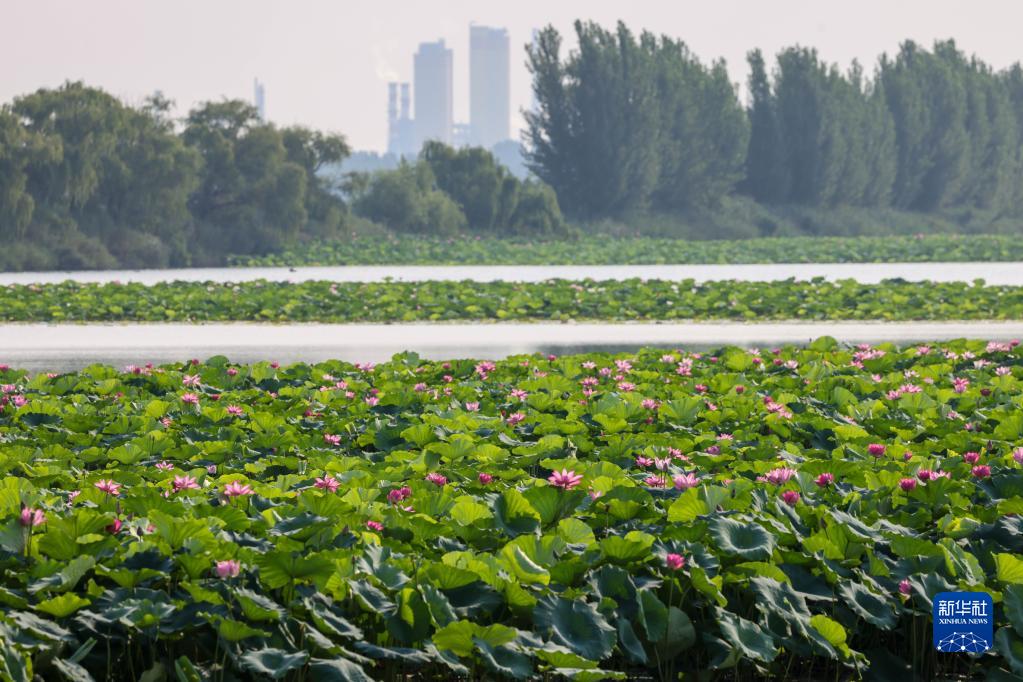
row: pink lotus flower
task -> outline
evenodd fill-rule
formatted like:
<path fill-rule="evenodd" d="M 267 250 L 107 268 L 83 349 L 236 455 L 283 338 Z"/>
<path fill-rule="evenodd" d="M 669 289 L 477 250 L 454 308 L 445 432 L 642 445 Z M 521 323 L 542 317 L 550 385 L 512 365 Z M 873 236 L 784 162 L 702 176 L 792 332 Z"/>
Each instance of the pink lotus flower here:
<path fill-rule="evenodd" d="M 909 492 L 915 489 L 917 485 L 917 480 L 913 478 L 907 478 L 902 478 L 899 483 L 901 489 L 906 492 Z"/>
<path fill-rule="evenodd" d="M 46 520 L 44 511 L 40 509 L 34 509 L 27 507 L 23 507 L 20 513 L 19 522 L 23 527 L 34 527 L 43 524 Z"/>
<path fill-rule="evenodd" d="M 332 493 L 336 492 L 340 486 L 340 482 L 331 475 L 327 475 L 323 477 L 317 477 L 315 480 L 314 487 L 326 490 Z"/>
<path fill-rule="evenodd" d="M 175 476 L 173 480 L 173 488 L 175 492 L 179 492 L 182 490 L 199 489 L 200 487 L 196 479 L 188 475 L 182 476 Z"/>
<path fill-rule="evenodd" d="M 375 521 L 370 520 L 366 522 L 366 527 L 370 530 L 377 532 L 383 531 L 384 527 L 382 523 Z"/>
<path fill-rule="evenodd" d="M 375 396 L 370 396 L 365 398 L 364 402 L 371 407 L 376 406 L 379 402 L 379 398 Z"/>
<path fill-rule="evenodd" d="M 644 480 L 644 484 L 649 487 L 656 488 L 661 488 L 666 487 L 667 483 L 662 477 L 655 475 L 649 475 Z"/>
<path fill-rule="evenodd" d="M 464 404 L 465 410 L 471 412 L 475 412 L 479 411 L 480 403 L 478 402 L 467 402 Z"/>
<path fill-rule="evenodd" d="M 493 476 L 487 473 L 482 472 L 478 474 L 478 480 L 481 484 L 486 485 L 490 484 L 493 480 Z"/>
<path fill-rule="evenodd" d="M 323 434 L 323 438 L 326 443 L 333 446 L 339 446 L 341 442 L 341 435 Z"/>
<path fill-rule="evenodd" d="M 182 384 L 185 386 L 199 386 L 201 380 L 199 375 L 187 375 L 187 374 L 182 377 Z"/>
<path fill-rule="evenodd" d="M 884 455 L 886 450 L 885 445 L 876 443 L 868 444 L 868 453 L 876 458 L 878 458 Z"/>
<path fill-rule="evenodd" d="M 960 394 L 965 392 L 968 387 L 970 383 L 968 379 L 964 378 L 955 378 L 953 381 L 953 389 L 955 393 Z"/>
<path fill-rule="evenodd" d="M 763 477 L 766 481 L 776 485 L 782 485 L 793 477 L 797 472 L 793 469 L 784 467 L 771 470 Z"/>
<path fill-rule="evenodd" d="M 240 574 L 241 566 L 240 562 L 235 560 L 216 561 L 215 568 L 215 573 L 219 578 L 224 579 L 236 577 Z"/>
<path fill-rule="evenodd" d="M 169 471 L 174 469 L 174 464 L 169 462 L 161 461 L 155 464 L 155 468 L 162 471 Z"/>
<path fill-rule="evenodd" d="M 217 470 L 217 466 L 213 464 L 206 466 L 206 468 L 207 472 L 212 475 L 216 474 Z"/>
<path fill-rule="evenodd" d="M 966 463 L 971 464 L 976 464 L 979 460 L 980 456 L 978 452 L 971 451 L 963 454 L 963 458 Z"/>
<path fill-rule="evenodd" d="M 684 473 L 675 475 L 672 480 L 675 488 L 684 491 L 699 485 L 699 479 L 694 473 Z"/>
<path fill-rule="evenodd" d="M 448 481 L 447 481 L 446 477 L 436 472 L 432 472 L 425 477 L 425 481 L 426 480 L 438 486 L 442 486 L 446 485 Z"/>
<path fill-rule="evenodd" d="M 917 478 L 921 481 L 926 482 L 935 478 L 935 472 L 931 470 L 927 469 L 922 469 L 917 472 Z"/>
<path fill-rule="evenodd" d="M 644 456 L 637 456 L 636 459 L 636 465 L 642 468 L 648 467 L 653 465 L 654 461 L 651 459 Z"/>
<path fill-rule="evenodd" d="M 666 554 L 665 563 L 670 570 L 677 571 L 682 569 L 685 565 L 686 561 L 684 557 L 675 553 Z"/>
<path fill-rule="evenodd" d="M 235 376 L 238 374 L 238 370 L 235 368 L 228 368 L 226 372 L 229 376 Z"/>
<path fill-rule="evenodd" d="M 184 403 L 198 405 L 199 401 L 199 397 L 193 393 L 185 393 L 180 396 L 180 400 Z"/>
<path fill-rule="evenodd" d="M 225 486 L 224 490 L 224 494 L 229 498 L 252 495 L 254 494 L 254 490 L 247 484 L 243 484 L 239 481 L 234 481 Z"/>
<path fill-rule="evenodd" d="M 815 480 L 816 485 L 823 488 L 828 486 L 834 483 L 835 479 L 834 475 L 829 472 L 824 472 L 819 475 Z"/>
<path fill-rule="evenodd" d="M 515 388 L 510 393 L 511 398 L 521 401 L 523 401 L 528 397 L 528 393 L 526 391 Z"/>
<path fill-rule="evenodd" d="M 108 495 L 113 496 L 118 496 L 121 488 L 120 484 L 112 480 L 101 479 L 94 484 L 96 488 Z"/>
<path fill-rule="evenodd" d="M 785 490 L 781 495 L 782 500 L 787 504 L 791 506 L 795 506 L 800 500 L 800 495 L 797 491 L 793 490 Z"/>
<path fill-rule="evenodd" d="M 1020 447 L 1013 450 L 1012 455 L 1013 459 L 1019 464 L 1023 464 L 1023 447 Z"/>
<path fill-rule="evenodd" d="M 388 494 L 388 499 L 392 504 L 396 504 L 406 499 L 412 495 L 411 487 L 404 486 L 400 488 L 391 490 Z"/>
<path fill-rule="evenodd" d="M 976 478 L 986 478 L 990 476 L 991 472 L 990 466 L 984 465 L 978 465 L 973 467 L 971 471 L 972 475 Z"/>
<path fill-rule="evenodd" d="M 240 416 L 244 413 L 243 409 L 239 406 L 235 405 L 230 405 L 226 407 L 226 412 L 234 416 Z"/>
<path fill-rule="evenodd" d="M 67 503 L 69 506 L 73 504 L 74 500 L 81 494 L 81 490 L 77 490 L 69 492 L 68 497 Z"/>
<path fill-rule="evenodd" d="M 109 534 L 115 534 L 119 533 L 123 525 L 120 519 L 115 517 L 114 522 L 104 528 Z"/>
<path fill-rule="evenodd" d="M 509 415 L 506 419 L 506 421 L 509 426 L 513 426 L 521 422 L 525 419 L 525 414 L 518 412 L 516 412 Z"/>
<path fill-rule="evenodd" d="M 583 478 L 583 476 L 563 468 L 561 472 L 555 471 L 548 477 L 548 481 L 554 486 L 569 490 L 580 484 Z"/>
<path fill-rule="evenodd" d="M 899 594 L 907 596 L 911 594 L 911 585 L 908 579 L 904 579 L 899 582 L 898 588 Z"/>

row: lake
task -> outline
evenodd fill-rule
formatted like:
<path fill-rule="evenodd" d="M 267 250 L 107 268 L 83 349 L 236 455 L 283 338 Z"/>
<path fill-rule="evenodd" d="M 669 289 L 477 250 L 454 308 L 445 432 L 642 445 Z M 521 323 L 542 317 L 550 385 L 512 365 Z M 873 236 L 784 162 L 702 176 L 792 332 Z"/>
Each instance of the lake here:
<path fill-rule="evenodd" d="M 374 282 L 389 278 L 399 281 L 451 280 L 536 282 L 553 278 L 572 279 L 619 280 L 633 278 L 678 280 L 689 278 L 699 281 L 731 280 L 760 281 L 784 280 L 791 277 L 802 280 L 821 277 L 831 280 L 852 279 L 865 283 L 875 283 L 885 279 L 901 278 L 912 281 L 971 281 L 982 277 L 988 284 L 1007 285 L 1023 285 L 1023 263 L 1004 262 L 956 263 L 801 264 L 681 265 L 508 266 L 382 266 L 203 268 L 152 270 L 113 270 L 101 271 L 0 273 L 0 285 L 59 282 L 69 280 L 84 282 L 137 282 L 147 284 L 172 281 L 198 281 L 235 282 L 262 279 L 273 281 L 293 281 L 326 280 L 344 282 Z"/>
<path fill-rule="evenodd" d="M 718 322 L 714 323 L 442 324 L 316 324 L 264 325 L 248 323 L 206 324 L 97 324 L 82 325 L 0 324 L 0 362 L 34 371 L 71 371 L 97 362 L 116 365 L 175 362 L 194 357 L 204 359 L 221 353 L 238 362 L 277 360 L 283 363 L 302 361 L 313 362 L 333 358 L 354 361 L 380 362 L 403 350 L 412 350 L 429 359 L 476 358 L 496 359 L 514 354 L 538 352 L 562 354 L 595 351 L 626 352 L 644 346 L 708 349 L 727 344 L 768 347 L 788 343 L 805 343 L 826 334 L 848 343 L 889 341 L 903 344 L 969 337 L 993 340 L 1023 339 L 1023 322 L 918 322 L 896 323 L 830 322 L 801 322 L 758 323 Z"/>

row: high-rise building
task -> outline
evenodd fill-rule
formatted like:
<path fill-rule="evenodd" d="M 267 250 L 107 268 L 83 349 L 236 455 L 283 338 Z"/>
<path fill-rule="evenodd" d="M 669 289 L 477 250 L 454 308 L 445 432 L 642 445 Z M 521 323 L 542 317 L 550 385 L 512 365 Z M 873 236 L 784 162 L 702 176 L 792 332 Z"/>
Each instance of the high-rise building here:
<path fill-rule="evenodd" d="M 257 110 L 260 120 L 265 121 L 266 119 L 265 104 L 265 88 L 263 83 L 261 83 L 257 77 L 254 81 L 254 105 Z"/>
<path fill-rule="evenodd" d="M 409 83 L 390 82 L 388 86 L 388 152 L 398 157 L 413 157 L 417 151 L 416 146 L 414 121 L 411 116 Z"/>
<path fill-rule="evenodd" d="M 414 108 L 416 149 L 419 150 L 425 141 L 435 140 L 450 144 L 452 140 L 453 116 L 453 54 L 442 39 L 436 42 L 420 44 L 414 58 Z"/>
<path fill-rule="evenodd" d="M 488 149 L 510 137 L 510 82 L 509 37 L 506 29 L 474 25 L 470 25 L 470 109 L 471 143 Z"/>

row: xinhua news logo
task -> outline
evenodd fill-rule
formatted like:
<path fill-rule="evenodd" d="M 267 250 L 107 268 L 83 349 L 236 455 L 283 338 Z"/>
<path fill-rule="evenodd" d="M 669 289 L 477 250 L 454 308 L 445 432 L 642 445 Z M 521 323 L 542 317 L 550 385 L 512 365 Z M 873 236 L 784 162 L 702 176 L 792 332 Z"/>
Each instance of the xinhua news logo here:
<path fill-rule="evenodd" d="M 991 595 L 983 592 L 941 592 L 933 599 L 933 644 L 936 650 L 949 653 L 970 653 L 979 654 L 991 648 L 993 643 L 993 604 Z"/>

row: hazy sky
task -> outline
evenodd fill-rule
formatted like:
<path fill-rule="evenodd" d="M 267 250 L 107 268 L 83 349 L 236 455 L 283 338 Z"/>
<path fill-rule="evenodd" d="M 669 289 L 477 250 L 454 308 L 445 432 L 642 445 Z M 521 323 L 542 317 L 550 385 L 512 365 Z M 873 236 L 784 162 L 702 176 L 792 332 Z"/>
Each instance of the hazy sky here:
<path fill-rule="evenodd" d="M 936 38 L 954 37 L 963 49 L 1000 68 L 1022 59 L 1023 1 L 1006 0 L 546 0 L 106 0 L 13 0 L 4 3 L 0 48 L 0 101 L 69 79 L 81 79 L 133 102 L 158 89 L 177 102 L 179 115 L 199 101 L 224 97 L 252 98 L 254 76 L 265 82 L 268 119 L 281 124 L 299 123 L 344 133 L 356 149 L 380 149 L 386 145 L 386 80 L 412 80 L 412 56 L 418 43 L 444 38 L 455 51 L 455 118 L 461 122 L 468 118 L 468 23 L 508 27 L 511 36 L 513 127 L 522 125 L 518 110 L 531 100 L 523 50 L 533 28 L 550 23 L 568 34 L 576 17 L 611 25 L 620 18 L 634 29 L 644 28 L 682 38 L 703 60 L 724 56 L 736 81 L 745 80 L 745 52 L 756 45 L 770 54 L 794 42 L 818 47 L 823 57 L 845 66 L 855 57 L 871 68 L 880 52 L 893 52 L 906 37 L 928 44 Z"/>

